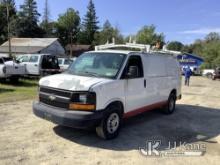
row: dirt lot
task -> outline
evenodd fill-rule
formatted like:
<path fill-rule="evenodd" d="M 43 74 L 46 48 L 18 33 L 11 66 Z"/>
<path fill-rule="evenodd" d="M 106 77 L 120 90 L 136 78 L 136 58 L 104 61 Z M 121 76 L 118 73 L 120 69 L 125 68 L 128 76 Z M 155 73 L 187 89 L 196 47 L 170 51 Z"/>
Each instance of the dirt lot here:
<path fill-rule="evenodd" d="M 33 100 L 10 103 L 6 103 L 0 104 L 0 164 L 99 164 L 97 165 L 106 164 L 150 164 L 148 163 L 161 164 L 219 164 L 220 158 L 220 81 L 214 81 L 199 77 L 193 77 L 192 82 L 190 87 L 183 87 L 183 99 L 177 103 L 177 110 L 173 115 L 169 116 L 164 115 L 156 111 L 148 112 L 143 115 L 127 120 L 122 128 L 120 136 L 116 139 L 111 141 L 106 141 L 99 139 L 93 131 L 84 131 L 58 126 L 38 118 L 33 115 L 31 106 Z M 138 147 L 146 147 L 146 140 L 155 139 L 155 138 L 167 142 L 169 141 L 186 142 L 187 144 L 202 143 L 206 144 L 206 152 L 204 156 L 198 157 L 162 157 L 156 158 L 146 157 L 140 154 Z"/>

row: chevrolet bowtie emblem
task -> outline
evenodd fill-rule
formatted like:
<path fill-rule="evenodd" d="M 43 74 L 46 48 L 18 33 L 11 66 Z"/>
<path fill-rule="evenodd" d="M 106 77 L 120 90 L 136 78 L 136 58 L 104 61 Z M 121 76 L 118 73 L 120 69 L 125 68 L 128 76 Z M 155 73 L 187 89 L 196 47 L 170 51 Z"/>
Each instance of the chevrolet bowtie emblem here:
<path fill-rule="evenodd" d="M 57 98 L 53 95 L 50 95 L 49 98 L 52 102 L 53 101 Z"/>

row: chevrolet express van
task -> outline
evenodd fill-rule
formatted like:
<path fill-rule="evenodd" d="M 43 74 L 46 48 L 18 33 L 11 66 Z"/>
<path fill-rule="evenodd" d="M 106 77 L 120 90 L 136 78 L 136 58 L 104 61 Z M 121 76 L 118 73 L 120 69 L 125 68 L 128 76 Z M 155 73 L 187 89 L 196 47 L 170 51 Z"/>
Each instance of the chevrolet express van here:
<path fill-rule="evenodd" d="M 33 103 L 33 111 L 36 116 L 53 122 L 59 125 L 78 128 L 90 128 L 95 127 L 97 133 L 101 138 L 108 139 L 115 138 L 119 133 L 123 119 L 134 116 L 149 110 L 160 108 L 167 114 L 174 113 L 176 100 L 181 98 L 181 71 L 176 58 L 171 55 L 158 53 L 147 53 L 113 50 L 98 50 L 84 53 L 70 66 L 67 72 L 42 78 L 39 82 L 39 101 Z"/>

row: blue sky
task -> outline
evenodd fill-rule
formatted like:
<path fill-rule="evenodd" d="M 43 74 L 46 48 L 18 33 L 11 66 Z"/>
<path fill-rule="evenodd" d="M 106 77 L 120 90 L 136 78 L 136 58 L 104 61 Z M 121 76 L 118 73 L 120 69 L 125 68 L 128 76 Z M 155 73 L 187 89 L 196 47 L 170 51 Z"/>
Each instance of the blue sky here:
<path fill-rule="evenodd" d="M 142 26 L 153 24 L 157 27 L 157 32 L 163 32 L 166 37 L 166 41 L 178 40 L 186 44 L 192 43 L 196 39 L 203 38 L 207 34 L 212 31 L 220 33 L 220 0 L 135 0 L 94 0 L 97 12 L 97 16 L 99 17 L 100 27 L 107 18 L 114 26 L 118 26 L 123 35 L 135 34 Z M 66 9 L 71 7 L 79 11 L 81 16 L 85 15 L 88 3 L 88 0 L 49 0 L 50 16 L 52 20 L 56 20 L 59 14 L 64 13 Z M 42 14 L 44 6 L 44 0 L 36 0 L 38 5 L 38 11 Z M 16 0 L 16 5 L 18 9 L 21 3 L 22 4 L 24 0 Z"/>

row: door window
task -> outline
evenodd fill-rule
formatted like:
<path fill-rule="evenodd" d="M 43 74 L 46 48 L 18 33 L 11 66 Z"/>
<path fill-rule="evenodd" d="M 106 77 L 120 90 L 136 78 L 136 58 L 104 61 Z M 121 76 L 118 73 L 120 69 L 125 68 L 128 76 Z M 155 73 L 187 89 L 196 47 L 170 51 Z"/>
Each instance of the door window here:
<path fill-rule="evenodd" d="M 143 66 L 142 61 L 140 56 L 136 55 L 133 55 L 129 57 L 127 64 L 124 70 L 122 75 L 122 79 L 128 78 L 127 77 L 127 75 L 129 71 L 129 68 L 134 67 L 138 68 L 137 69 L 137 75 L 134 77 L 132 78 L 142 78 L 143 76 Z"/>
<path fill-rule="evenodd" d="M 29 62 L 34 63 L 38 62 L 38 58 L 40 57 L 37 56 L 31 56 Z"/>

